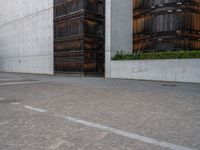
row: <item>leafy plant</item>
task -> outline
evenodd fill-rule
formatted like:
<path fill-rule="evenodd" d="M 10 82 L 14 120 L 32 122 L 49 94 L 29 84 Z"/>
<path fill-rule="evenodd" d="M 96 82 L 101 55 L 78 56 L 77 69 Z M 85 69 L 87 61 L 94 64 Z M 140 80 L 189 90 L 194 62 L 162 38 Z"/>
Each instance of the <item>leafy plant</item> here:
<path fill-rule="evenodd" d="M 200 58 L 200 51 L 194 50 L 192 51 L 175 51 L 159 52 L 148 52 L 144 53 L 140 52 L 135 52 L 131 54 L 126 54 L 121 51 L 120 54 L 118 51 L 117 54 L 111 59 L 114 60 L 144 60 L 161 59 L 183 59 L 196 58 Z"/>

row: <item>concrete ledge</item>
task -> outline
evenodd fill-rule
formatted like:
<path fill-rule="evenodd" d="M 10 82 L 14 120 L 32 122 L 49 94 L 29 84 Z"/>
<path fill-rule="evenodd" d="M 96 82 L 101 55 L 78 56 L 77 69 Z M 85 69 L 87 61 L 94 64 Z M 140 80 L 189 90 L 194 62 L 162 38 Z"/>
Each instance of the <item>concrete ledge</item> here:
<path fill-rule="evenodd" d="M 136 79 L 143 80 L 168 81 L 179 82 L 183 82 L 200 83 L 200 59 L 168 59 L 166 60 L 148 60 L 118 61 L 111 61 L 111 78 Z"/>

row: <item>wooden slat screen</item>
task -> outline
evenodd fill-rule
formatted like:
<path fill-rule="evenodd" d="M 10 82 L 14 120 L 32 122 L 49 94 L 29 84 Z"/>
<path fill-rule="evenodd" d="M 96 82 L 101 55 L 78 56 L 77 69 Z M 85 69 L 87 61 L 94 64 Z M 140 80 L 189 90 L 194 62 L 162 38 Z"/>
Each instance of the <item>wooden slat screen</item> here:
<path fill-rule="evenodd" d="M 104 72 L 104 0 L 54 0 L 54 50 L 55 58 L 54 56 L 55 68 L 55 72 L 64 73 L 69 73 L 92 74 L 100 74 Z"/>
<path fill-rule="evenodd" d="M 176 50 L 196 50 L 200 49 L 200 7 L 200 0 L 133 0 L 134 6 L 133 29 L 133 39 L 134 37 L 133 44 L 133 49 L 136 51 L 145 51 Z"/>

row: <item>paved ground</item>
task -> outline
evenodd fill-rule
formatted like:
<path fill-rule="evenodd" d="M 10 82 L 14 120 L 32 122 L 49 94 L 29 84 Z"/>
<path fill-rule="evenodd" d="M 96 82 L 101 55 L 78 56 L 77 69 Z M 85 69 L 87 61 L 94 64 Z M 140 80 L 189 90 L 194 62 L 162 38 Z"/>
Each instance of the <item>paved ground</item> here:
<path fill-rule="evenodd" d="M 59 76 L 52 76 L 17 74 L 0 73 L 0 150 L 166 150 L 170 149 L 181 150 L 185 150 L 200 149 L 200 84 L 193 84 L 161 82 L 154 82 L 127 80 L 108 80 L 101 78 L 79 78 Z"/>

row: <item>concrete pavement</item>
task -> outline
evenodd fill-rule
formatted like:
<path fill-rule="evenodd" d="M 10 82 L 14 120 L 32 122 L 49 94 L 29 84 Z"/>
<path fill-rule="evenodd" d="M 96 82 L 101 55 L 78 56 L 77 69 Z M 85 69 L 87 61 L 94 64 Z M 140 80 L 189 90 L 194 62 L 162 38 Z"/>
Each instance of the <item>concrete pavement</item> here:
<path fill-rule="evenodd" d="M 30 75 L 26 74 L 18 74 L 0 73 L 0 150 L 47 150 L 104 150 L 149 150 L 178 149 L 200 149 L 200 85 L 198 84 L 141 81 L 129 80 L 109 80 L 101 78 L 79 78 L 60 76 Z"/>

